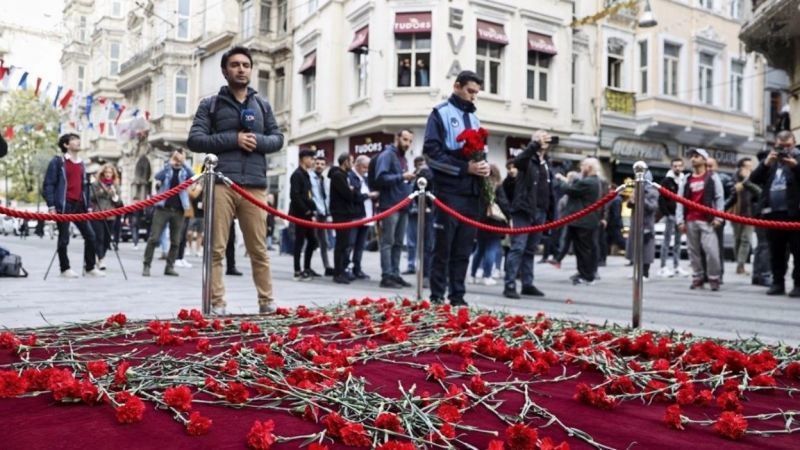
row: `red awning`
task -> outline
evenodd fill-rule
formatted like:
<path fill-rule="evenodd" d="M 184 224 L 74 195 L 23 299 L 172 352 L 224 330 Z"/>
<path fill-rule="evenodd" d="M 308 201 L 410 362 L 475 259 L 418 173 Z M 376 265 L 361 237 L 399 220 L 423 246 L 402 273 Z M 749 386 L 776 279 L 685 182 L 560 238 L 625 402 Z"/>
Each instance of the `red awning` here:
<path fill-rule="evenodd" d="M 504 31 L 504 27 L 503 25 L 481 20 L 477 20 L 477 36 L 478 40 L 490 42 L 502 45 L 508 45 L 509 40 Z"/>
<path fill-rule="evenodd" d="M 430 33 L 432 30 L 432 16 L 430 12 L 414 12 L 412 13 L 400 13 L 396 14 L 394 26 L 394 30 L 396 34 L 416 33 Z"/>
<path fill-rule="evenodd" d="M 356 32 L 353 40 L 348 48 L 348 51 L 353 52 L 361 52 L 368 47 L 369 37 L 369 28 L 365 27 Z"/>
<path fill-rule="evenodd" d="M 312 52 L 306 56 L 298 73 L 303 74 L 308 71 L 314 69 L 316 66 L 316 52 Z"/>
<path fill-rule="evenodd" d="M 528 50 L 553 55 L 557 55 L 557 50 L 553 42 L 552 37 L 546 35 L 533 32 L 528 32 Z"/>

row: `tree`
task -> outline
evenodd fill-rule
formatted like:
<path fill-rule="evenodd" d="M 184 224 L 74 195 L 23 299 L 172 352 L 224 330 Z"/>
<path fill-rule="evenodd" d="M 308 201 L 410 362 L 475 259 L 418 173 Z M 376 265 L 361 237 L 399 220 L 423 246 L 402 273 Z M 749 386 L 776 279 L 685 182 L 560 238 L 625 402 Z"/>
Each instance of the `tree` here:
<path fill-rule="evenodd" d="M 40 199 L 41 184 L 49 159 L 58 153 L 56 145 L 58 137 L 59 123 L 63 113 L 52 107 L 49 101 L 42 101 L 30 90 L 14 90 L 9 93 L 0 110 L 0 132 L 10 126 L 16 128 L 13 138 L 8 140 L 9 150 L 8 154 L 0 163 L 3 171 L 0 175 L 7 177 L 9 190 L 8 198 L 32 203 Z"/>

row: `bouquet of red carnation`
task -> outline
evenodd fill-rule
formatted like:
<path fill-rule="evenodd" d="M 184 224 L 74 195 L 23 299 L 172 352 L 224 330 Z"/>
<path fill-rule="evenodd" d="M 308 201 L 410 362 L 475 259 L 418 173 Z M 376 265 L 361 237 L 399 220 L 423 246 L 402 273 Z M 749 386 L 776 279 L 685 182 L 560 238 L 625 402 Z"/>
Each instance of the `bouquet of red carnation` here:
<path fill-rule="evenodd" d="M 456 138 L 456 142 L 464 142 L 461 152 L 465 159 L 472 161 L 484 161 L 487 159 L 486 146 L 486 140 L 490 133 L 485 129 L 481 127 L 476 129 L 466 129 L 459 134 Z M 488 204 L 493 204 L 495 197 L 495 191 L 491 181 L 488 177 L 482 178 L 482 197 L 486 199 Z"/>

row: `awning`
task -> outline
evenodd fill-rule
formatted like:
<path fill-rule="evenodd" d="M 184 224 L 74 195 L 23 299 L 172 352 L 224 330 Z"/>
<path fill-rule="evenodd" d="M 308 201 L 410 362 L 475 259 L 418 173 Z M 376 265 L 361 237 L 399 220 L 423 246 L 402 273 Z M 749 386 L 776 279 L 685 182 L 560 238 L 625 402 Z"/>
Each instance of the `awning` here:
<path fill-rule="evenodd" d="M 546 35 L 533 32 L 528 32 L 528 51 L 534 51 L 551 55 L 557 55 L 557 50 L 553 42 L 552 37 Z"/>
<path fill-rule="evenodd" d="M 508 45 L 509 40 L 504 31 L 504 27 L 503 25 L 481 20 L 477 20 L 477 36 L 478 40 L 504 45 Z"/>
<path fill-rule="evenodd" d="M 310 70 L 315 69 L 316 65 L 316 52 L 312 52 L 306 56 L 298 73 L 303 74 Z"/>
<path fill-rule="evenodd" d="M 395 17 L 394 30 L 396 34 L 419 33 L 430 33 L 432 30 L 432 16 L 430 12 L 415 12 L 411 13 L 397 13 Z"/>
<path fill-rule="evenodd" d="M 368 46 L 369 36 L 369 27 L 364 27 L 356 32 L 353 40 L 348 48 L 348 51 L 353 52 L 360 53 L 364 51 Z"/>

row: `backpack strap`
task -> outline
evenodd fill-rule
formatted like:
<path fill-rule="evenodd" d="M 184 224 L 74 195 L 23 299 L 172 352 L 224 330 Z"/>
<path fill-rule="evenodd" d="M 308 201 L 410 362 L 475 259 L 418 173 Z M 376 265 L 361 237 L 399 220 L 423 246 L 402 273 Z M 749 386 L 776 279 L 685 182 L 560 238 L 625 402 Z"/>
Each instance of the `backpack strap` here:
<path fill-rule="evenodd" d="M 217 105 L 218 99 L 218 95 L 214 94 L 216 95 L 209 97 L 210 104 L 209 109 L 209 116 L 211 124 L 211 132 L 216 134 L 215 117 L 215 113 Z M 264 119 L 264 125 L 266 125 L 267 113 L 267 108 L 265 100 L 258 95 L 254 95 L 255 98 L 262 112 L 262 116 Z"/>

